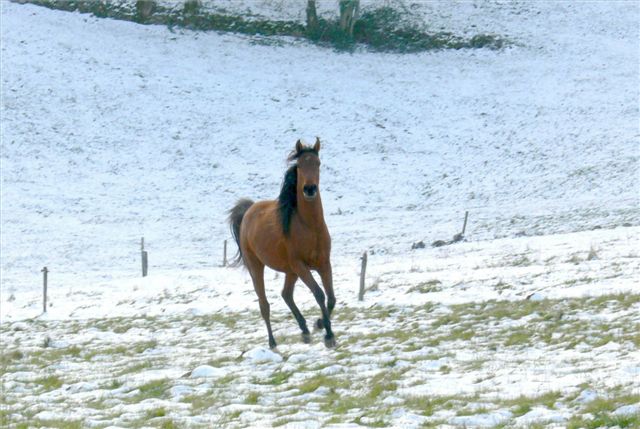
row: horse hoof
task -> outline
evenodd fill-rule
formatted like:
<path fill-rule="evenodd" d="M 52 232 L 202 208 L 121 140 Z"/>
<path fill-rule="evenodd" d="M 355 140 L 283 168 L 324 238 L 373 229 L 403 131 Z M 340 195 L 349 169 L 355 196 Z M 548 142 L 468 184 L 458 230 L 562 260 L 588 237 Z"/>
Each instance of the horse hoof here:
<path fill-rule="evenodd" d="M 334 348 L 336 345 L 336 341 L 334 336 L 328 338 L 325 336 L 324 342 L 326 347 L 329 348 Z"/>
<path fill-rule="evenodd" d="M 302 339 L 303 343 L 308 344 L 311 342 L 311 337 L 310 333 L 303 333 L 302 335 Z"/>
<path fill-rule="evenodd" d="M 324 327 L 323 320 L 318 318 L 315 324 L 315 329 L 318 330 L 322 330 Z"/>
<path fill-rule="evenodd" d="M 277 344 L 276 344 L 275 340 L 270 340 L 269 342 L 269 346 L 272 350 L 276 348 Z"/>

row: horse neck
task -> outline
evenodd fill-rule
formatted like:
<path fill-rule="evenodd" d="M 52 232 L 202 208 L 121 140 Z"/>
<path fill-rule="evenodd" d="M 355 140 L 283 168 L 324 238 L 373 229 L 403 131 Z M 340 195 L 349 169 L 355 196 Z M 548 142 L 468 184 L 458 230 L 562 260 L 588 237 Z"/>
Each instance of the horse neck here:
<path fill-rule="evenodd" d="M 313 201 L 309 202 L 304 199 L 301 190 L 297 190 L 297 210 L 301 218 L 305 224 L 311 227 L 319 226 L 324 224 L 324 217 L 320 193 L 319 189 L 317 196 Z"/>

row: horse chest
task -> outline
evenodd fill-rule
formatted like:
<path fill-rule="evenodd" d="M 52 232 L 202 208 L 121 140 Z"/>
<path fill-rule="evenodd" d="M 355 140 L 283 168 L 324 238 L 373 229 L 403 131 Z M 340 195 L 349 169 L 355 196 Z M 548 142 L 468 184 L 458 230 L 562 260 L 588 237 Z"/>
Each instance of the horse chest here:
<path fill-rule="evenodd" d="M 314 267 L 321 265 L 326 257 L 327 249 L 325 244 L 326 240 L 324 240 L 320 233 L 313 231 L 300 231 L 295 241 L 297 242 L 295 247 L 300 258 L 308 265 Z"/>

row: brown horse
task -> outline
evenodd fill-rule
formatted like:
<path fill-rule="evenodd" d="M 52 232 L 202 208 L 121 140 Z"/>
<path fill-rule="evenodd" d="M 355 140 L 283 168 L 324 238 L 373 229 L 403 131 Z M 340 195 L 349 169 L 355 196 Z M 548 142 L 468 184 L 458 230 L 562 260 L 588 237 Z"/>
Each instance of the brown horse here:
<path fill-rule="evenodd" d="M 318 139 L 313 147 L 303 145 L 299 139 L 294 150 L 288 157 L 289 162 L 296 162 L 287 170 L 278 200 L 254 202 L 246 199 L 241 200 L 228 212 L 232 234 L 238 245 L 237 263 L 244 263 L 250 274 L 258 297 L 261 314 L 266 323 L 270 348 L 276 347 L 270 323 L 270 306 L 265 295 L 264 266 L 286 274 L 282 295 L 302 330 L 302 338 L 305 343 L 310 343 L 310 334 L 304 318 L 295 304 L 293 297 L 295 283 L 299 277 L 312 292 L 322 312 L 322 318 L 317 321 L 316 328 L 326 330 L 324 342 L 327 347 L 335 347 L 335 339 L 331 327 L 330 316 L 336 301 L 333 290 L 330 256 L 331 240 L 324 218 L 319 188 L 320 150 L 320 140 Z M 328 301 L 325 307 L 325 295 L 310 271 L 319 272 Z"/>

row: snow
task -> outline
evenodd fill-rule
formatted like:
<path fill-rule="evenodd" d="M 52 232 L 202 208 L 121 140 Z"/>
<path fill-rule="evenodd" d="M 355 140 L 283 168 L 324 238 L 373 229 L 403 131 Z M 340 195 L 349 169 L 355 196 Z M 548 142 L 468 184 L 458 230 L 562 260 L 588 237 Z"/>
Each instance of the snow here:
<path fill-rule="evenodd" d="M 502 34 L 516 42 L 508 49 L 428 52 L 412 55 L 337 52 L 284 37 L 275 43 L 238 35 L 172 30 L 2 1 L 2 89 L 0 334 L 10 362 L 1 378 L 10 418 L 37 427 L 49 420 L 83 420 L 86 425 L 128 427 L 159 407 L 179 426 L 257 427 L 264 422 L 292 427 L 357 427 L 382 421 L 392 427 L 562 424 L 596 398 L 639 391 L 640 351 L 629 329 L 639 324 L 640 269 L 638 27 L 640 8 L 635 2 L 562 3 L 425 2 L 412 5 L 412 14 L 434 28 L 470 35 L 479 32 Z M 225 213 L 238 198 L 271 199 L 277 195 L 287 155 L 299 137 L 311 142 L 317 134 L 322 140 L 322 196 L 333 245 L 337 350 L 325 350 L 319 333 L 302 345 L 297 327 L 280 296 L 282 275 L 265 272 L 278 351 L 266 349 L 266 335 L 249 276 L 244 270 L 221 267 L 223 240 L 230 240 Z M 206 5 L 301 21 L 304 10 L 287 2 L 218 1 Z M 507 400 L 560 391 L 554 410 L 541 403 L 517 418 Z M 300 284 L 295 299 L 310 323 L 319 314 L 312 295 Z M 464 242 L 435 249 L 428 244 L 459 232 L 465 210 L 471 212 Z M 366 250 L 369 256 L 365 301 L 357 301 L 359 257 Z M 49 306 L 42 316 L 41 268 L 49 267 Z M 151 275 L 139 277 L 140 238 L 144 235 Z M 377 376 L 382 390 L 368 407 L 356 400 L 369 393 Z M 531 305 L 536 310 L 522 315 L 488 311 L 505 301 L 514 314 Z M 638 404 L 618 404 L 615 415 L 637 414 Z M 318 10 L 325 15 L 336 7 L 333 1 L 321 1 Z M 434 399 L 433 416 L 418 408 Z M 428 247 L 411 251 L 411 244 L 423 240 Z M 146 385 L 158 390 L 142 401 Z M 486 320 L 472 318 L 486 306 Z M 318 378 L 337 386 L 313 385 Z M 437 399 L 454 397 L 439 408 Z M 94 401 L 113 413 L 89 406 Z"/>
<path fill-rule="evenodd" d="M 201 365 L 194 369 L 191 373 L 190 378 L 194 378 L 221 377 L 225 375 L 225 371 L 208 365 Z"/>
<path fill-rule="evenodd" d="M 499 411 L 499 412 L 479 414 L 471 416 L 461 416 L 452 418 L 451 422 L 455 425 L 466 427 L 489 427 L 496 426 L 506 421 L 511 417 L 511 413 L 507 411 Z"/>
<path fill-rule="evenodd" d="M 617 408 L 613 413 L 614 415 L 621 416 L 628 416 L 636 414 L 640 414 L 640 404 L 635 404 L 631 405 L 628 405 Z"/>
<path fill-rule="evenodd" d="M 283 361 L 282 356 L 267 349 L 263 347 L 257 347 L 250 350 L 246 353 L 244 357 L 256 363 L 278 363 Z"/>

